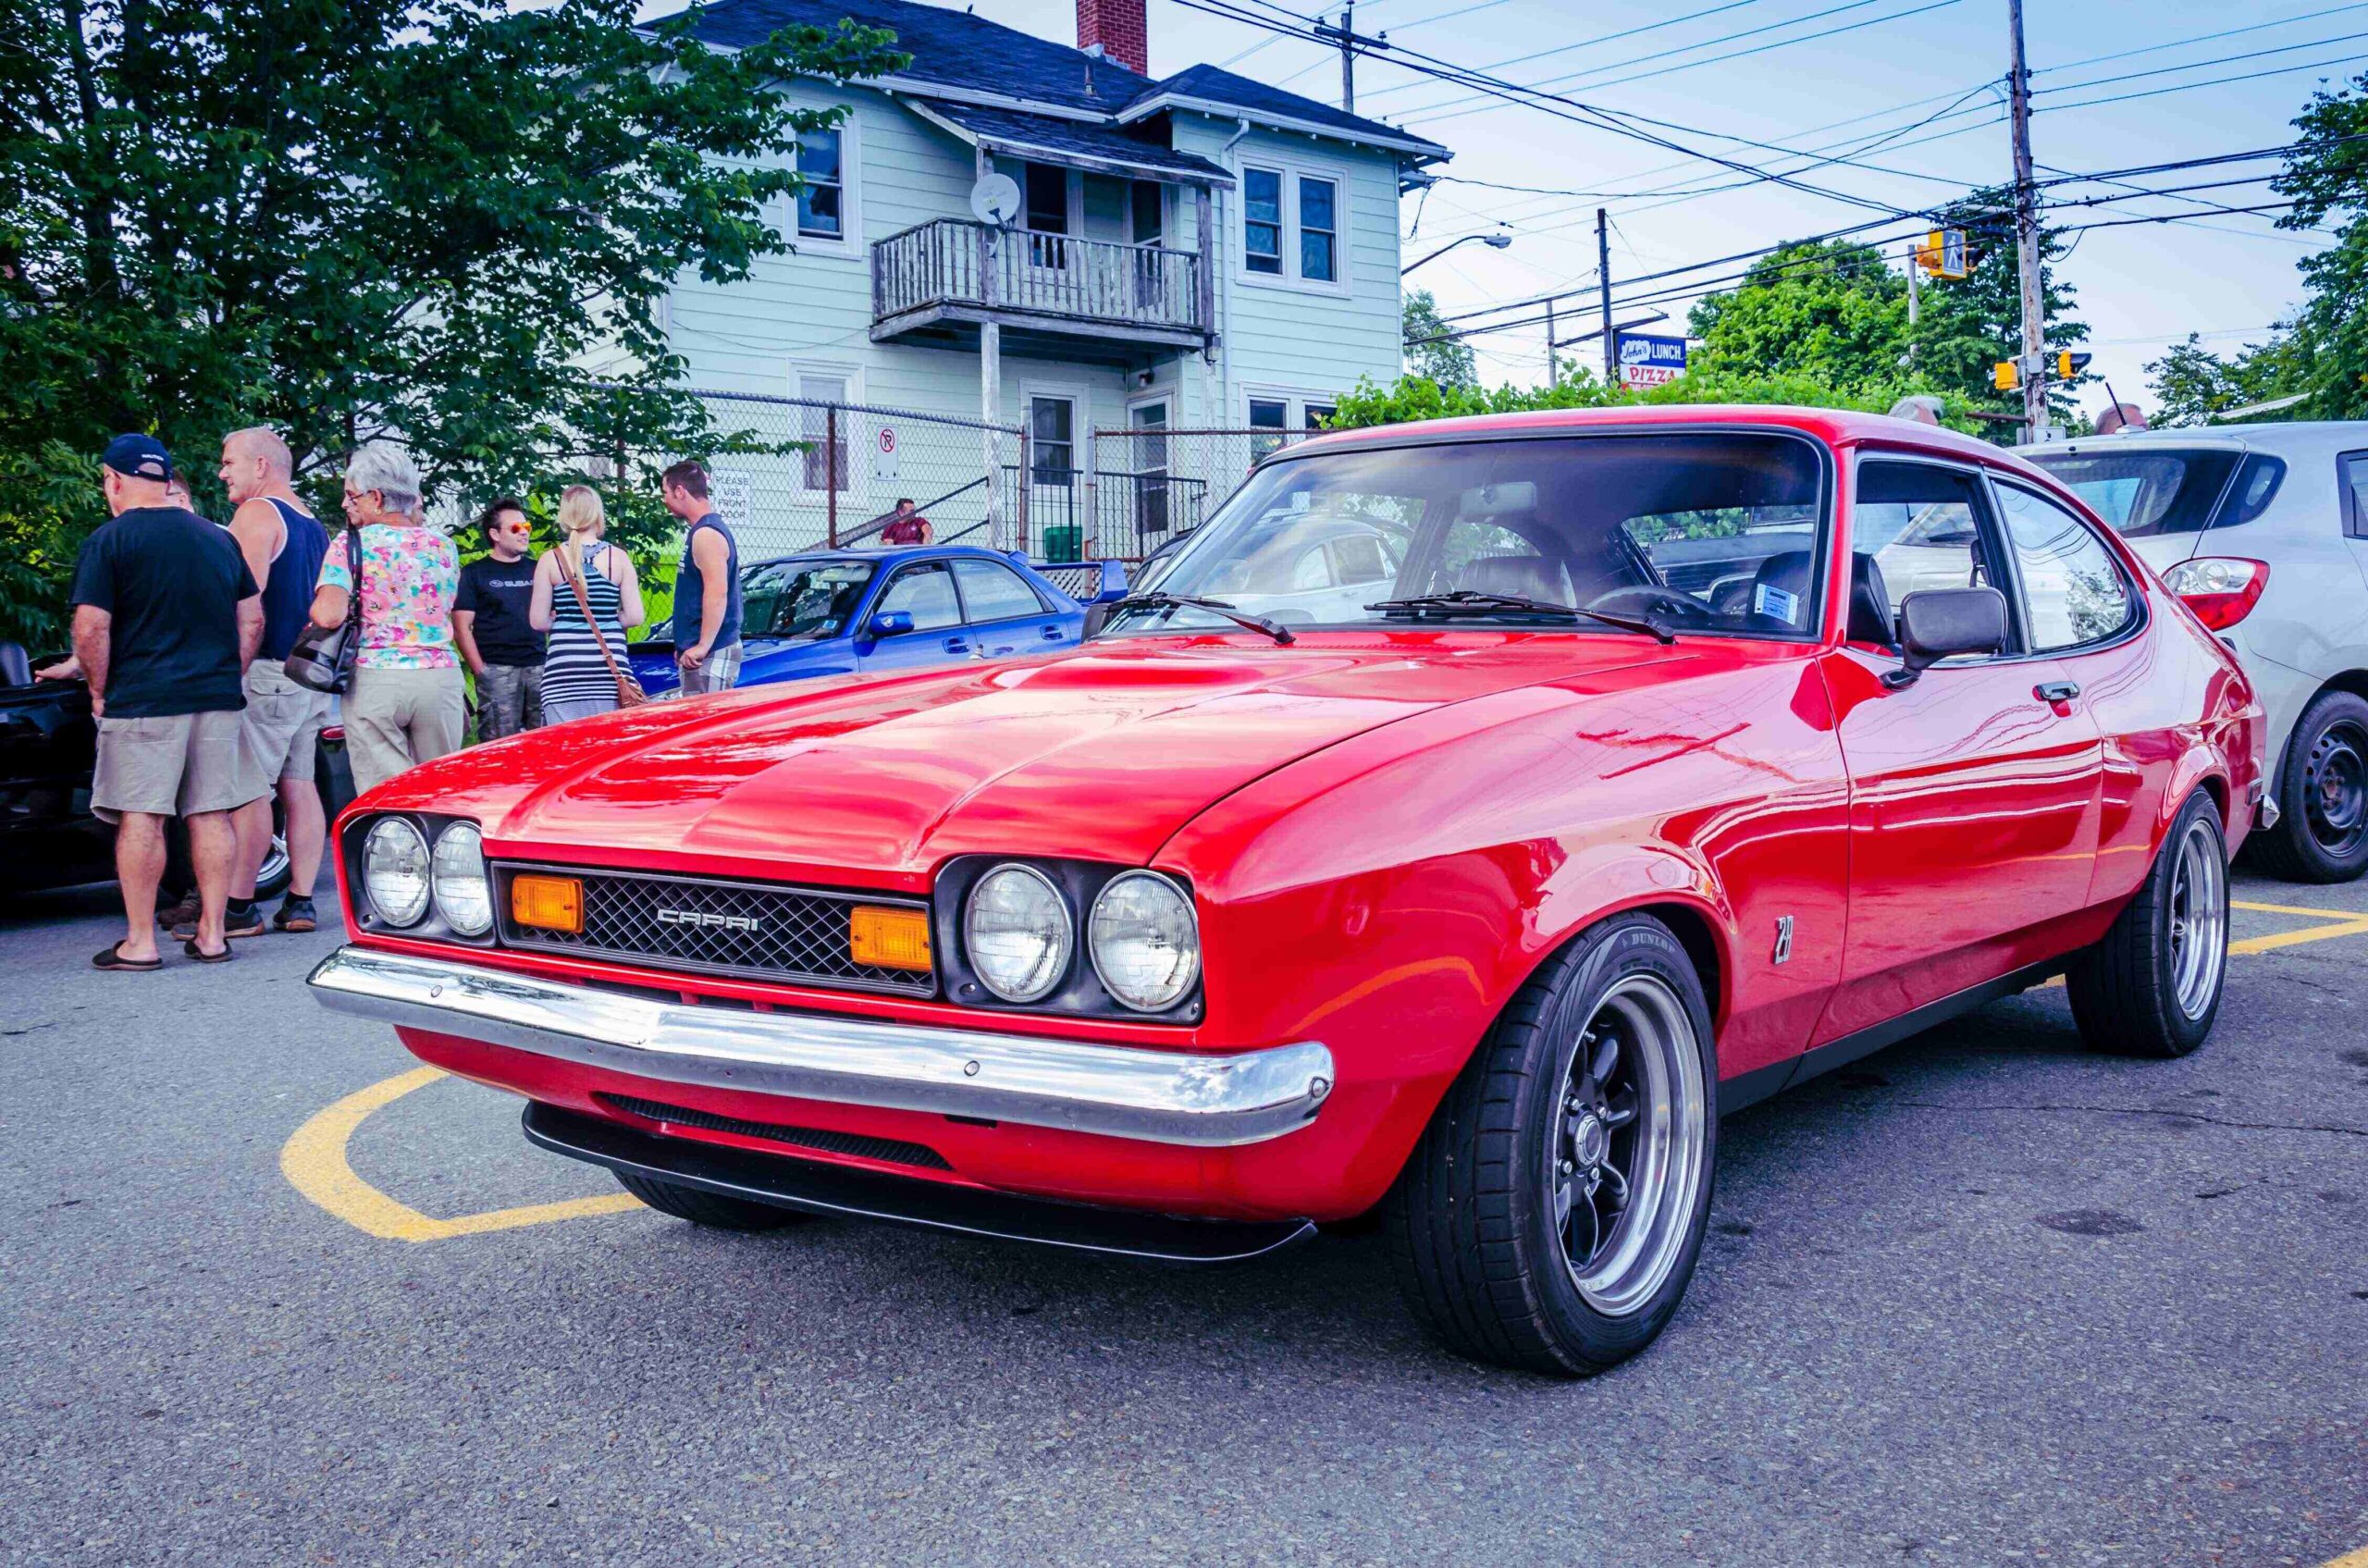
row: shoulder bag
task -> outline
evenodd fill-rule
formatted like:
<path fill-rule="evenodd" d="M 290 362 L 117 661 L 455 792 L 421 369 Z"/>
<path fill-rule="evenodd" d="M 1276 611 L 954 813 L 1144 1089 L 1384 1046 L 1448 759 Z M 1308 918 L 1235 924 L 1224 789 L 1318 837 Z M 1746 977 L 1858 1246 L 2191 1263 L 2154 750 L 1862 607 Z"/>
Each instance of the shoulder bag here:
<path fill-rule="evenodd" d="M 352 584 L 346 618 L 338 627 L 324 628 L 310 621 L 301 629 L 283 665 L 284 673 L 295 684 L 316 692 L 342 696 L 349 688 L 355 659 L 362 640 L 363 549 L 359 529 L 349 522 L 344 531 Z"/>
<path fill-rule="evenodd" d="M 605 636 L 592 610 L 580 574 L 582 568 L 579 557 L 578 572 L 572 574 L 561 569 L 561 574 L 570 586 L 616 686 L 620 708 L 631 708 L 648 703 L 652 700 L 627 669 L 621 666 L 607 644 Z M 573 540 L 561 544 L 561 549 L 573 549 Z"/>

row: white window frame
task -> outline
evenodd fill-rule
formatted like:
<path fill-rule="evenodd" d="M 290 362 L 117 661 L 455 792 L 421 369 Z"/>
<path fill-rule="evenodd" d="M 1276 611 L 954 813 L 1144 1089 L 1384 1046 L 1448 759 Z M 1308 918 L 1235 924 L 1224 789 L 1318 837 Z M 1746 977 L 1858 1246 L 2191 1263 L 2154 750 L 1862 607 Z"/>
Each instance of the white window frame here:
<path fill-rule="evenodd" d="M 1285 433 L 1304 437 L 1312 431 L 1307 422 L 1307 408 L 1312 403 L 1338 411 L 1342 394 L 1326 390 L 1314 390 L 1262 385 L 1247 385 L 1240 388 L 1237 407 L 1240 429 L 1251 430 L 1250 404 L 1254 401 L 1282 402 L 1285 406 Z"/>
<path fill-rule="evenodd" d="M 851 112 L 835 129 L 841 140 L 842 235 L 835 239 L 802 235 L 799 231 L 796 191 L 789 191 L 777 198 L 773 225 L 796 250 L 796 255 L 861 261 L 865 255 L 860 193 L 862 160 L 860 121 Z M 789 168 L 796 169 L 796 153 L 788 154 Z"/>
<path fill-rule="evenodd" d="M 815 401 L 804 384 L 809 375 L 843 379 L 846 389 L 843 404 L 863 405 L 862 365 L 850 362 L 801 360 L 792 362 L 788 368 L 789 398 Z M 858 499 L 866 493 L 870 463 L 857 462 L 846 430 L 842 429 L 840 436 L 847 485 L 837 492 L 843 499 Z M 799 495 L 820 501 L 829 495 L 829 487 L 807 484 L 806 453 L 800 451 L 795 477 Z M 802 422 L 806 410 L 797 410 L 802 424 L 796 438 L 804 439 Z"/>
<path fill-rule="evenodd" d="M 1030 433 L 1028 463 L 1021 478 L 1032 486 L 1038 460 L 1032 425 L 1034 400 L 1041 398 L 1067 401 L 1071 409 L 1071 485 L 1082 484 L 1081 476 L 1090 471 L 1092 403 L 1087 388 L 1079 384 L 1023 380 L 1018 389 L 1024 426 Z"/>
<path fill-rule="evenodd" d="M 1345 167 L 1296 154 L 1276 157 L 1263 151 L 1238 155 L 1235 171 L 1239 184 L 1231 206 L 1236 210 L 1232 223 L 1233 275 L 1237 282 L 1249 287 L 1345 297 L 1352 292 L 1350 234 L 1350 171 Z M 1247 174 L 1252 167 L 1282 175 L 1282 273 L 1273 274 L 1253 271 L 1248 266 L 1247 233 L 1248 222 Z M 1320 179 L 1334 185 L 1335 279 L 1309 279 L 1301 275 L 1300 182 L 1302 177 Z"/>

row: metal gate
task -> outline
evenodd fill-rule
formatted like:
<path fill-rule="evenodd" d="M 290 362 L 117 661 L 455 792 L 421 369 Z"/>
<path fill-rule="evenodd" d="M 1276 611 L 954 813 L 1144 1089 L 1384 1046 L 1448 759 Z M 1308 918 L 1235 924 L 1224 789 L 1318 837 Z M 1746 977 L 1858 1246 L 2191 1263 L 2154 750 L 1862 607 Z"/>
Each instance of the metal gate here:
<path fill-rule="evenodd" d="M 1264 458 L 1316 432 L 1266 428 L 1194 429 L 1129 428 L 1094 430 L 1087 512 L 1092 524 L 1087 545 L 1095 556 L 1138 561 L 1168 540 L 1197 528 Z"/>

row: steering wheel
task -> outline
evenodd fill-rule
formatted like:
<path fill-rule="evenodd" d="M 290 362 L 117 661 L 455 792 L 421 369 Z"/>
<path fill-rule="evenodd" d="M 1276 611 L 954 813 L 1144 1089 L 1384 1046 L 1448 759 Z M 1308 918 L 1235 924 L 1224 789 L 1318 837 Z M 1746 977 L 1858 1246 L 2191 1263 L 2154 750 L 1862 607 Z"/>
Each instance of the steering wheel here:
<path fill-rule="evenodd" d="M 1613 589 L 1592 599 L 1585 608 L 1634 617 L 1653 617 L 1683 626 L 1713 627 L 1721 624 L 1717 614 L 1706 605 L 1678 591 L 1652 586 L 1633 586 Z"/>

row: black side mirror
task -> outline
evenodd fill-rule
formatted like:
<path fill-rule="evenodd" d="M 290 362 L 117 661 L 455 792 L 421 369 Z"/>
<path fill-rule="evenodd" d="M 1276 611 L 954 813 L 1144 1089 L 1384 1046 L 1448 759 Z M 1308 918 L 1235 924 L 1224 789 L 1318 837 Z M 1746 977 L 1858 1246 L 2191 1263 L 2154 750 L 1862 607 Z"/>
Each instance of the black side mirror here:
<path fill-rule="evenodd" d="M 1912 592 L 1902 601 L 1898 612 L 1898 638 L 1903 652 L 1904 667 L 1882 675 L 1883 685 L 1897 690 L 1914 683 L 1925 670 L 1949 656 L 1995 653 L 2004 649 L 2007 637 L 2007 617 L 2004 598 L 1995 588 L 1984 587 Z"/>

